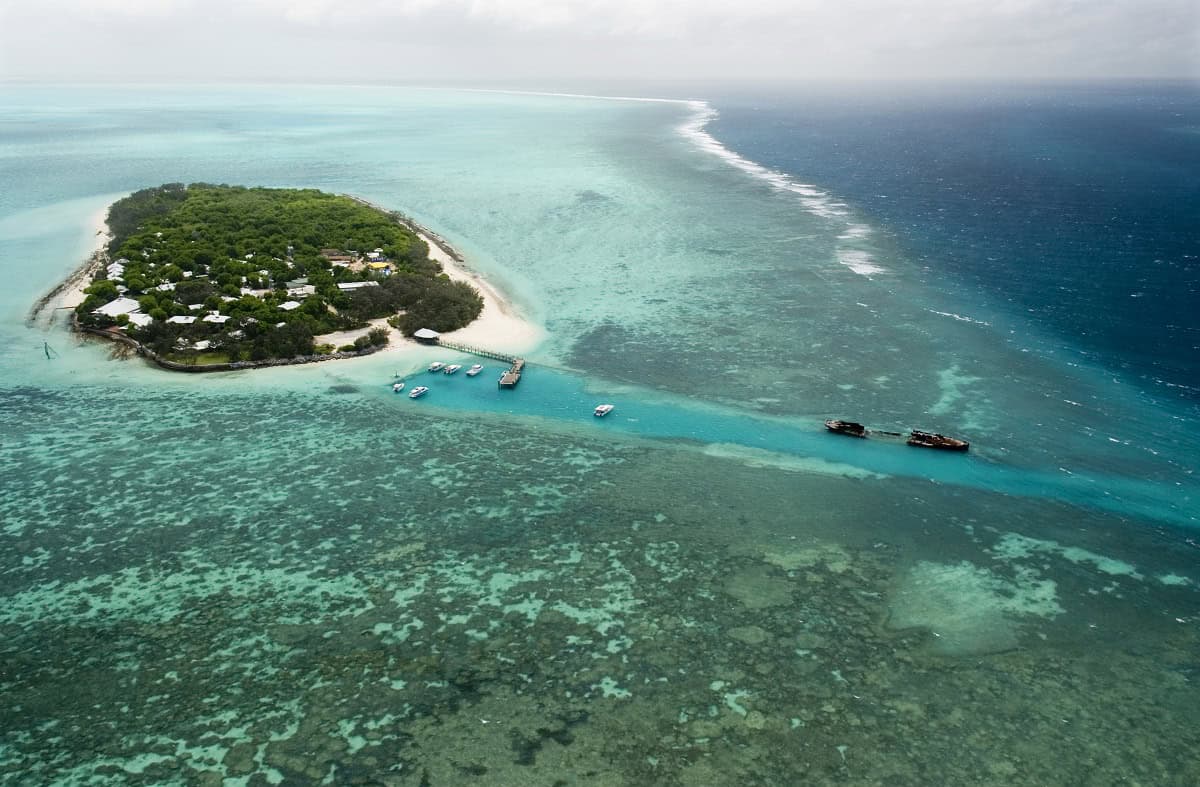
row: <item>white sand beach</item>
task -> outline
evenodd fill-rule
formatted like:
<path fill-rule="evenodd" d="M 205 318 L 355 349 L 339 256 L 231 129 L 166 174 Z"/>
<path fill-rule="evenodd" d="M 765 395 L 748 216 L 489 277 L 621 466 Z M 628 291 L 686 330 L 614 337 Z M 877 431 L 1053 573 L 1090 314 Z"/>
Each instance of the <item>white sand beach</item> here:
<path fill-rule="evenodd" d="M 108 208 L 104 207 L 92 214 L 86 224 L 89 241 L 84 247 L 85 259 L 62 281 L 38 300 L 31 308 L 27 317 L 27 324 L 47 328 L 55 324 L 60 316 L 79 305 L 86 297 L 84 289 L 91 284 L 94 272 L 104 259 L 102 252 L 111 237 L 106 221 Z"/>
<path fill-rule="evenodd" d="M 89 235 L 96 241 L 88 250 L 87 262 L 75 271 L 68 280 L 66 285 L 56 298 L 56 302 L 52 304 L 52 308 L 73 308 L 82 303 L 86 296 L 83 290 L 91 284 L 95 266 L 100 262 L 93 256 L 98 252 L 103 250 L 112 237 L 107 222 L 108 207 L 104 207 L 90 216 L 88 223 Z"/>

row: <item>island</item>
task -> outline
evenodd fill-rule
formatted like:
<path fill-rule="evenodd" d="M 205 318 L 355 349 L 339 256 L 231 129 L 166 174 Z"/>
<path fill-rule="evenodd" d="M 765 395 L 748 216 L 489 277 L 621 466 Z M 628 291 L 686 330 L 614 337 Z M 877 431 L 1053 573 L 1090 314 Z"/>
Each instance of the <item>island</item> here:
<path fill-rule="evenodd" d="M 412 220 L 351 197 L 307 189 L 255 188 L 225 185 L 173 183 L 141 190 L 112 204 L 106 217 L 111 239 L 93 260 L 83 300 L 73 310 L 78 329 L 117 340 L 169 369 L 247 368 L 367 354 L 387 344 L 392 327 L 410 338 L 420 331 L 451 332 L 476 320 L 485 302 L 471 283 L 449 279 Z"/>

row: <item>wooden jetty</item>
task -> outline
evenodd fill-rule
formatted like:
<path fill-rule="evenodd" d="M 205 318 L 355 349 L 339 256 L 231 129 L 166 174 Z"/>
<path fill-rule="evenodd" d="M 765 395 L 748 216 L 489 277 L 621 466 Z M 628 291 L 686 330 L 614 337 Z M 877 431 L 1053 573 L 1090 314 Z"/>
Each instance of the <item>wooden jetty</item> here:
<path fill-rule="evenodd" d="M 510 364 L 510 368 L 501 375 L 498 382 L 499 388 L 514 388 L 519 383 L 526 361 L 522 358 L 511 355 L 468 345 L 461 344 L 443 339 L 439 337 L 437 341 L 438 346 L 474 355 L 503 361 Z"/>
<path fill-rule="evenodd" d="M 465 353 L 503 361 L 512 364 L 521 359 L 511 355 L 450 341 L 440 337 L 435 341 L 438 346 L 443 347 Z"/>

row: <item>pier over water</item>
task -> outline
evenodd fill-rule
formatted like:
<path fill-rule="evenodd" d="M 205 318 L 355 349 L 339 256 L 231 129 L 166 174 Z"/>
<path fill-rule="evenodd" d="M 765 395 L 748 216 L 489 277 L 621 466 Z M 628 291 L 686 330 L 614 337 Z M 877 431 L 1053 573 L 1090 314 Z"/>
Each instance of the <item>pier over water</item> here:
<path fill-rule="evenodd" d="M 446 340 L 439 337 L 436 342 L 439 346 L 465 353 L 504 361 L 510 363 L 510 368 L 501 375 L 498 382 L 499 388 L 514 388 L 519 383 L 526 361 L 522 358 L 511 355 Z"/>

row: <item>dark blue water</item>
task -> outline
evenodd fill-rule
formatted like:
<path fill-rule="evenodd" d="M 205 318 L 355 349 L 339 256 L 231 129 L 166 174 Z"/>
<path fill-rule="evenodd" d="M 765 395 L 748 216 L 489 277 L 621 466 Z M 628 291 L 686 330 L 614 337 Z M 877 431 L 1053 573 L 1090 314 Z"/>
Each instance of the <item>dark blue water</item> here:
<path fill-rule="evenodd" d="M 1179 82 L 1057 85 L 820 89 L 719 97 L 712 102 L 721 112 L 709 131 L 739 154 L 828 190 L 865 214 L 929 283 L 964 301 L 966 308 L 1005 313 L 1030 324 L 1074 352 L 1143 381 L 1149 390 L 1200 402 L 1200 100 L 1200 84 Z"/>

